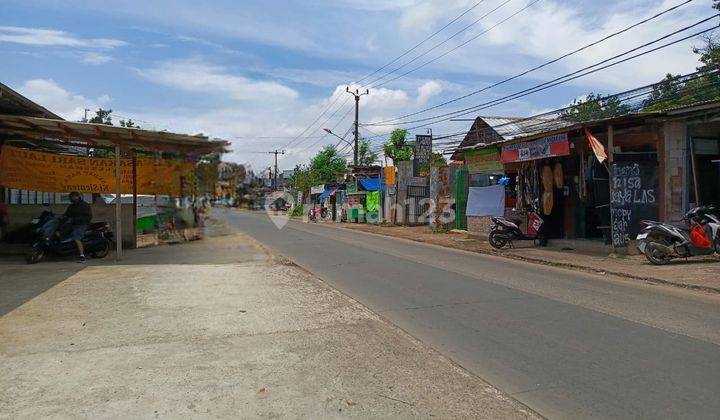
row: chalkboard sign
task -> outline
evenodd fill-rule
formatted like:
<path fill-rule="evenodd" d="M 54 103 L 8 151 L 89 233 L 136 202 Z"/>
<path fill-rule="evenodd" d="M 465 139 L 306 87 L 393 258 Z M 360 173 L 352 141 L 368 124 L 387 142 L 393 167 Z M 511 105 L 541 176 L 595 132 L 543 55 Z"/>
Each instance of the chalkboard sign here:
<path fill-rule="evenodd" d="M 612 196 L 611 201 L 612 213 L 613 243 L 616 247 L 626 247 L 628 241 L 635 238 L 640 229 L 639 221 L 648 219 L 657 220 L 659 213 L 658 166 L 657 162 L 617 162 L 612 164 Z"/>
<path fill-rule="evenodd" d="M 432 135 L 416 135 L 414 150 L 413 167 L 413 176 L 426 176 L 427 167 L 431 162 L 432 148 Z"/>

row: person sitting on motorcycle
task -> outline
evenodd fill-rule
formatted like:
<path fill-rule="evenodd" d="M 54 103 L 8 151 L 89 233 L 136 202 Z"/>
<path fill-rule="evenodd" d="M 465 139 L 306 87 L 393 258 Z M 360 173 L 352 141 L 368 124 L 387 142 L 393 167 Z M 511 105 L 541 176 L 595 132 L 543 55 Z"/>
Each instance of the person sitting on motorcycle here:
<path fill-rule="evenodd" d="M 53 235 L 59 235 L 59 231 L 65 229 L 59 229 L 62 221 L 64 227 L 68 227 L 71 237 L 74 241 L 79 252 L 78 262 L 85 262 L 84 247 L 82 243 L 83 236 L 92 218 L 92 210 L 90 204 L 84 201 L 80 192 L 71 192 L 69 196 L 71 203 L 67 208 L 65 213 L 62 219 L 57 217 L 50 220 L 43 226 L 44 233 L 43 234 L 44 240 L 49 243 Z"/>
<path fill-rule="evenodd" d="M 79 252 L 79 262 L 85 262 L 84 248 L 82 243 L 82 239 L 93 217 L 92 212 L 91 205 L 83 200 L 82 195 L 78 192 L 71 192 L 69 196 L 71 203 L 66 209 L 65 216 L 71 225 L 71 237 L 75 242 Z"/>

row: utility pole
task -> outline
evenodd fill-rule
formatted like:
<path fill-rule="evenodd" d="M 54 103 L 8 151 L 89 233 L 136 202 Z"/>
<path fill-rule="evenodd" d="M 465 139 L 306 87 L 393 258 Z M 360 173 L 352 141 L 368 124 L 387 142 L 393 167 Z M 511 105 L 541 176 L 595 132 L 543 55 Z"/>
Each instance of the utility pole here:
<path fill-rule="evenodd" d="M 358 88 L 354 92 L 350 91 L 349 87 L 346 87 L 346 92 L 352 94 L 355 99 L 355 112 L 354 135 L 354 166 L 358 166 L 358 154 L 359 148 L 358 144 L 359 138 L 359 109 L 360 97 L 369 94 L 369 88 L 364 93 L 360 93 Z"/>
<path fill-rule="evenodd" d="M 86 108 L 84 110 L 84 118 L 83 122 L 87 123 L 88 121 L 88 116 L 87 116 L 89 111 L 91 111 L 90 109 Z"/>
<path fill-rule="evenodd" d="M 273 183 L 273 191 L 277 191 L 277 184 L 278 164 L 278 154 L 280 154 L 284 155 L 286 151 L 282 150 L 283 151 L 274 150 L 276 151 L 268 152 L 270 154 L 274 154 L 275 162 L 274 180 Z"/>

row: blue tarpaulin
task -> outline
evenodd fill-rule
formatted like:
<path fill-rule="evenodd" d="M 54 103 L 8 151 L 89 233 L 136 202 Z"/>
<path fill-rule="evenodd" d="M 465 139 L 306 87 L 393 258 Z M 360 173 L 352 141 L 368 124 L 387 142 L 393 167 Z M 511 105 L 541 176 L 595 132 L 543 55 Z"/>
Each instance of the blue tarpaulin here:
<path fill-rule="evenodd" d="M 324 192 L 318 197 L 318 203 L 322 203 L 334 193 L 337 189 L 337 187 L 332 187 L 334 188 L 326 188 Z"/>
<path fill-rule="evenodd" d="M 361 179 L 359 180 L 363 187 L 366 191 L 384 191 L 384 185 L 382 185 L 379 178 L 364 178 L 366 179 Z"/>

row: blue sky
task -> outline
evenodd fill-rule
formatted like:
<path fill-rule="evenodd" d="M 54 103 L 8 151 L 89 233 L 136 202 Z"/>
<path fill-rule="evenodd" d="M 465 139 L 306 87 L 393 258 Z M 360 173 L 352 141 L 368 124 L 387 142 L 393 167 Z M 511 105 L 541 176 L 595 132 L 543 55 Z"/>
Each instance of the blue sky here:
<path fill-rule="evenodd" d="M 80 119 L 84 108 L 110 107 L 119 116 L 137 119 L 144 128 L 206 134 L 231 140 L 234 151 L 224 159 L 250 164 L 257 170 L 268 167 L 273 155 L 258 153 L 284 147 L 287 151 L 280 163 L 284 169 L 307 160 L 319 147 L 333 142 L 334 137 L 320 138 L 323 127 L 334 127 L 341 135 L 351 127 L 351 117 L 343 107 L 332 119 L 322 118 L 303 137 L 289 144 L 332 102 L 328 116 L 347 99 L 343 88 L 410 48 L 478 1 L 474 0 L 345 0 L 265 1 L 117 0 L 110 2 L 59 0 L 3 0 L 0 6 L 0 51 L 3 57 L 0 80 L 66 118 Z M 489 84 L 560 55 L 683 1 L 607 0 L 543 0 L 442 59 L 382 87 L 373 87 L 361 106 L 361 122 L 373 122 L 416 111 Z M 591 91 L 611 93 L 654 82 L 667 73 L 690 73 L 698 63 L 690 48 L 701 43 L 695 39 L 577 81 L 482 112 L 486 115 L 527 115 L 562 106 Z M 661 19 L 514 82 L 438 110 L 446 112 L 485 101 L 558 76 L 656 38 L 713 14 L 709 0 L 696 0 Z M 413 64 L 420 64 L 476 35 L 528 4 L 526 0 L 485 0 L 455 24 L 380 74 L 399 66 L 502 4 L 499 9 Z M 438 133 L 467 130 L 469 122 L 447 122 L 431 127 Z M 388 130 L 375 126 L 374 133 Z"/>

